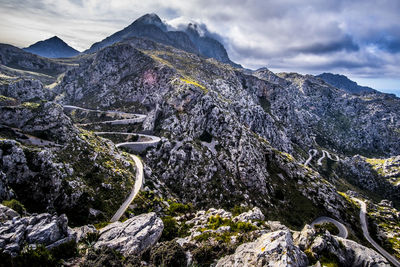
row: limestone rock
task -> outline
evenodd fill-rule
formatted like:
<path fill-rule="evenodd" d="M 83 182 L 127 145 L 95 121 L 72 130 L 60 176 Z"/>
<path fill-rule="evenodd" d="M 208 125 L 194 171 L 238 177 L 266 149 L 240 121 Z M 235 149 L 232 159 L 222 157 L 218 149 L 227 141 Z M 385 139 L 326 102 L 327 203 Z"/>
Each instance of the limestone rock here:
<path fill-rule="evenodd" d="M 15 217 L 19 217 L 19 214 L 15 211 L 13 209 L 9 208 L 8 207 L 1 204 L 0 205 L 0 222 L 7 221 L 7 220 L 11 220 Z"/>
<path fill-rule="evenodd" d="M 314 228 L 307 224 L 306 224 L 302 230 L 301 232 L 295 232 L 293 235 L 294 240 L 296 245 L 299 246 L 300 249 L 305 250 L 311 243 L 316 233 L 315 232 Z"/>
<path fill-rule="evenodd" d="M 293 242 L 292 236 L 289 231 L 281 230 L 265 234 L 253 242 L 243 244 L 237 248 L 234 254 L 224 257 L 218 261 L 217 266 L 296 266 L 306 266 L 308 263 L 307 257 Z"/>
<path fill-rule="evenodd" d="M 84 239 L 88 236 L 89 233 L 98 233 L 98 230 L 92 225 L 84 225 L 80 227 L 76 227 L 72 229 L 72 230 L 76 236 L 76 241 L 78 242 Z"/>
<path fill-rule="evenodd" d="M 264 214 L 261 211 L 258 207 L 253 208 L 253 209 L 243 213 L 233 218 L 233 221 L 237 222 L 238 221 L 246 222 L 250 221 L 259 220 L 264 220 L 265 218 Z"/>
<path fill-rule="evenodd" d="M 102 247 L 108 247 L 119 251 L 125 256 L 129 255 L 140 254 L 155 244 L 160 237 L 164 227 L 161 219 L 154 213 L 147 213 L 131 218 L 124 222 L 116 222 L 109 225 L 100 230 L 100 237 L 95 246 L 96 250 Z"/>
<path fill-rule="evenodd" d="M 24 244 L 33 245 L 42 244 L 48 247 L 53 247 L 54 244 L 61 244 L 60 240 L 69 241 L 71 236 L 68 230 L 68 220 L 65 215 L 57 216 L 53 216 L 47 213 L 37 215 L 33 215 L 29 217 L 15 217 L 11 220 L 0 223 L 0 250 L 13 255 L 17 254 L 22 248 Z"/>
<path fill-rule="evenodd" d="M 359 244 L 351 240 L 345 239 L 338 237 L 333 237 L 344 245 L 346 249 L 348 256 L 352 255 L 352 261 L 346 266 L 363 266 L 361 267 L 368 266 L 390 266 L 389 262 L 385 258 L 375 251 Z"/>
<path fill-rule="evenodd" d="M 5 96 L 14 98 L 20 101 L 27 101 L 41 99 L 50 99 L 51 91 L 45 88 L 42 83 L 38 80 L 30 79 L 20 79 L 5 85 L 0 86 L 0 94 Z"/>

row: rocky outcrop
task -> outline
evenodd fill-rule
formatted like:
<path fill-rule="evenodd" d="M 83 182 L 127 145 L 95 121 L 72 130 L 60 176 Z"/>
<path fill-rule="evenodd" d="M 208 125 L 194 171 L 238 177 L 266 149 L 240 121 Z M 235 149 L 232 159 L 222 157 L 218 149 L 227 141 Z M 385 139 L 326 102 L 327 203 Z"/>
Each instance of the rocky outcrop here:
<path fill-rule="evenodd" d="M 368 158 L 358 155 L 352 157 L 348 157 L 341 161 L 336 171 L 339 176 L 344 177 L 350 182 L 360 188 L 374 193 L 379 195 L 383 198 L 389 199 L 398 205 L 400 202 L 400 189 L 399 182 L 400 184 L 399 166 L 396 166 L 396 160 L 398 156 L 385 159 Z"/>
<path fill-rule="evenodd" d="M 64 114 L 61 106 L 52 102 L 33 103 L 27 102 L 17 106 L 7 107 L 0 107 L 0 123 L 8 126 L 18 128 L 27 133 L 40 136 L 44 139 L 64 143 L 70 141 L 78 132 L 76 128 L 72 124 L 71 120 Z"/>
<path fill-rule="evenodd" d="M 98 234 L 99 231 L 92 225 L 84 225 L 82 226 L 73 228 L 72 230 L 74 234 L 76 237 L 76 242 L 79 242 L 83 240 L 88 237 L 89 234 Z"/>
<path fill-rule="evenodd" d="M 0 94 L 5 96 L 10 97 L 17 99 L 22 102 L 27 101 L 37 100 L 44 99 L 50 99 L 52 95 L 52 92 L 44 87 L 42 83 L 38 80 L 30 79 L 18 79 L 18 80 L 8 83 L 0 85 Z"/>
<path fill-rule="evenodd" d="M 265 218 L 265 217 L 261 210 L 257 207 L 253 208 L 253 209 L 243 213 L 233 218 L 233 221 L 241 221 L 245 222 L 252 221 L 261 220 L 262 222 Z"/>
<path fill-rule="evenodd" d="M 0 222 L 5 222 L 3 221 L 11 220 L 15 217 L 19 217 L 19 214 L 15 211 L 12 209 L 5 206 L 1 204 L 0 205 Z"/>
<path fill-rule="evenodd" d="M 164 227 L 161 219 L 154 213 L 150 213 L 146 214 L 143 214 L 129 219 L 124 222 L 116 222 L 108 225 L 100 230 L 100 235 L 99 240 L 95 243 L 95 248 L 98 249 L 102 247 L 108 247 L 116 250 L 120 252 L 124 255 L 137 255 L 142 253 L 155 244 L 160 237 Z"/>
<path fill-rule="evenodd" d="M 344 239 L 339 237 L 335 237 L 338 241 L 342 243 L 346 249 L 347 256 L 351 259 L 347 264 L 347 266 L 390 266 L 389 262 L 382 256 L 373 250 L 363 246 L 351 240 Z"/>
<path fill-rule="evenodd" d="M 387 260 L 382 256 L 373 250 L 363 246 L 351 240 L 346 239 L 331 235 L 329 232 L 321 232 L 317 234 L 315 230 L 308 225 L 306 225 L 301 232 L 295 232 L 294 235 L 295 244 L 298 245 L 301 250 L 307 251 L 309 259 L 314 262 L 326 260 L 334 262 L 340 266 L 389 266 Z"/>
<path fill-rule="evenodd" d="M 265 234 L 253 242 L 244 244 L 238 247 L 233 255 L 227 256 L 219 260 L 216 266 L 271 266 L 306 266 L 308 263 L 307 256 L 293 243 L 292 234 L 288 231 L 278 231 L 266 234 Z"/>
<path fill-rule="evenodd" d="M 11 255 L 15 255 L 22 249 L 25 244 L 32 245 L 42 244 L 50 248 L 71 240 L 75 238 L 69 230 L 68 227 L 68 218 L 64 215 L 58 216 L 54 215 L 54 216 L 47 213 L 35 215 L 24 217 L 15 216 L 10 220 L 4 222 L 0 222 L 0 250 Z"/>

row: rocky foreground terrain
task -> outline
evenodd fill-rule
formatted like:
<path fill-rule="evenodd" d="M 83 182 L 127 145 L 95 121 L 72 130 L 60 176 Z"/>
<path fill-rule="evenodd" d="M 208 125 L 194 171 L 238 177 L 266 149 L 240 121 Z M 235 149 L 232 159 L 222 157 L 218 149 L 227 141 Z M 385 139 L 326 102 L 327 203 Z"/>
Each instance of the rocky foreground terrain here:
<path fill-rule="evenodd" d="M 369 230 L 378 243 L 399 258 L 398 214 L 399 200 L 398 165 L 400 150 L 400 99 L 393 96 L 374 92 L 356 95 L 335 87 L 314 76 L 291 73 L 273 73 L 265 68 L 254 71 L 246 70 L 219 58 L 183 48 L 187 41 L 178 38 L 168 43 L 128 36 L 123 40 L 112 37 L 111 46 L 99 45 L 92 53 L 68 59 L 51 59 L 39 57 L 8 45 L 0 45 L 0 201 L 0 238 L 1 264 L 5 266 L 36 265 L 101 266 L 309 266 L 389 266 L 389 261 L 375 250 L 365 237 L 361 226 L 359 201 L 366 201 L 368 208 Z M 118 221 L 110 223 L 111 218 L 129 195 L 135 184 L 144 181 L 140 191 Z M 124 30 L 141 27 L 153 33 L 166 30 L 158 19 L 143 19 Z M 342 223 L 349 234 L 340 238 L 336 226 L 327 222 L 311 228 L 313 220 L 321 216 L 329 217 Z M 152 141 L 136 134 L 161 138 L 141 151 L 123 147 L 121 143 L 143 143 Z M 144 169 L 132 159 L 132 154 L 140 156 Z M 188 34 L 196 27 L 189 25 Z"/>

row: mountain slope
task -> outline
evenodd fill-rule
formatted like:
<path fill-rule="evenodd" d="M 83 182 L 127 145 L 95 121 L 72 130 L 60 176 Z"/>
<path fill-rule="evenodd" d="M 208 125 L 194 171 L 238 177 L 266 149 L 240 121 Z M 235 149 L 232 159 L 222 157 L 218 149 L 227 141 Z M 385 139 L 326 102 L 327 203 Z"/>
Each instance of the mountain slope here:
<path fill-rule="evenodd" d="M 226 65 L 199 57 L 174 48 L 157 44 L 149 40 L 135 38 L 110 46 L 98 52 L 91 63 L 75 69 L 59 85 L 55 90 L 65 98 L 60 98 L 64 103 L 95 108 L 108 109 L 125 108 L 131 111 L 150 114 L 144 129 L 164 138 L 158 148 L 143 155 L 144 160 L 151 170 L 148 177 L 157 187 L 185 202 L 192 202 L 198 207 L 231 207 L 245 203 L 259 206 L 272 218 L 278 218 L 298 227 L 314 214 L 326 210 L 317 208 L 322 201 L 329 212 L 339 213 L 345 205 L 332 187 L 321 182 L 321 178 L 301 167 L 293 157 L 272 147 L 277 143 L 282 150 L 290 147 L 290 141 L 276 124 L 275 118 L 263 110 L 258 104 L 259 99 L 251 87 L 243 88 L 241 80 L 242 75 Z M 272 84 L 253 77 L 242 77 L 258 83 L 259 87 L 267 90 Z M 257 132 L 254 126 L 262 123 L 264 131 Z M 159 182 L 166 186 L 158 186 Z"/>
<path fill-rule="evenodd" d="M 323 73 L 316 76 L 316 77 L 320 78 L 329 84 L 333 86 L 344 90 L 347 92 L 355 94 L 368 93 L 378 93 L 378 91 L 369 87 L 365 86 L 361 86 L 359 85 L 355 82 L 349 79 L 346 76 L 338 74 L 327 73 Z"/>
<path fill-rule="evenodd" d="M 92 45 L 85 53 L 92 53 L 97 51 L 100 49 L 105 47 L 132 37 L 138 37 L 147 38 L 160 43 L 178 48 L 191 53 L 198 54 L 208 58 L 214 58 L 224 63 L 230 64 L 236 67 L 241 67 L 239 65 L 230 61 L 226 51 L 222 44 L 215 40 L 209 37 L 200 37 L 197 31 L 190 30 L 191 26 L 189 24 L 187 31 L 168 31 L 166 26 L 156 14 L 146 14 L 136 20 L 130 25 L 122 30 L 115 33 L 101 41 Z"/>
<path fill-rule="evenodd" d="M 79 54 L 80 52 L 71 47 L 61 39 L 59 37 L 55 36 L 54 37 L 41 41 L 35 43 L 26 48 L 23 49 L 26 51 L 43 57 L 52 58 L 66 58 L 75 56 Z"/>

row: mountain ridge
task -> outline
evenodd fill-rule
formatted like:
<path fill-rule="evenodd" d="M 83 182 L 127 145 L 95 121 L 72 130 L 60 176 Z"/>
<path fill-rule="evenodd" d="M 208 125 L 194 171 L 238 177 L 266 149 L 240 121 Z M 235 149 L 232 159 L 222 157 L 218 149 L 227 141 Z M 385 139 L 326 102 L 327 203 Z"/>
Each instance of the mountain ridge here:
<path fill-rule="evenodd" d="M 323 73 L 315 76 L 321 79 L 335 87 L 342 89 L 350 93 L 356 94 L 369 93 L 382 93 L 377 90 L 367 86 L 361 86 L 356 83 L 356 82 L 351 80 L 347 77 L 345 75 L 329 73 Z"/>
<path fill-rule="evenodd" d="M 93 53 L 104 47 L 131 37 L 138 37 L 147 38 L 151 40 L 178 48 L 188 52 L 201 55 L 207 58 L 213 58 L 224 63 L 241 68 L 241 66 L 231 61 L 223 45 L 218 41 L 210 37 L 205 36 L 201 36 L 196 32 L 190 30 L 191 25 L 190 23 L 185 31 L 175 30 L 168 30 L 167 26 L 156 14 L 152 13 L 153 14 L 147 14 L 137 19 L 131 24 L 119 31 L 118 31 L 99 42 L 95 43 L 83 53 Z"/>

